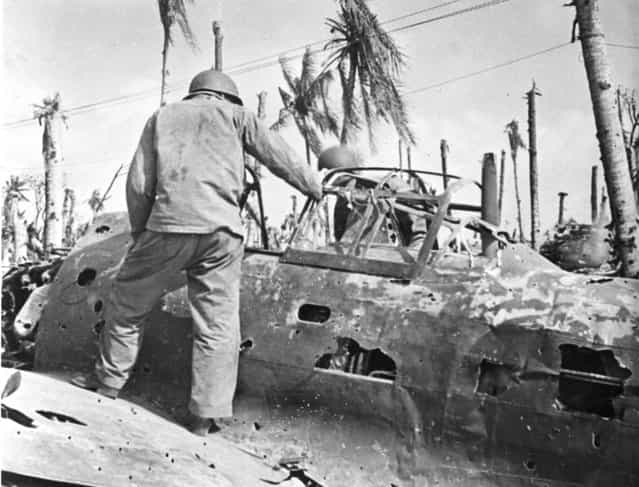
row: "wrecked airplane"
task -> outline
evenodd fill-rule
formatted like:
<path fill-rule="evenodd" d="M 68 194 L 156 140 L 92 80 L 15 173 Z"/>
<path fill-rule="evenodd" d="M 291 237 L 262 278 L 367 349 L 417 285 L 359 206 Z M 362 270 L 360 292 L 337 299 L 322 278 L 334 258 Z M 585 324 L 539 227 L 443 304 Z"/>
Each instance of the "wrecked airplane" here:
<path fill-rule="evenodd" d="M 434 196 L 423 182 L 437 173 L 381 168 L 334 170 L 325 177 L 323 202 L 307 202 L 286 250 L 270 251 L 262 211 L 252 213 L 262 224 L 263 247 L 245 249 L 241 296 L 242 343 L 235 419 L 224 422 L 221 435 L 269 464 L 277 464 L 280 458 L 300 459 L 310 479 L 304 485 L 341 486 L 560 486 L 639 485 L 639 281 L 608 277 L 602 278 L 566 273 L 527 247 L 507 241 L 495 225 L 490 163 L 482 185 L 453 178 L 445 192 Z M 35 371 L 63 377 L 74 371 L 91 369 L 108 305 L 109 288 L 130 241 L 126 214 L 104 214 L 64 262 L 50 288 L 37 331 Z M 185 413 L 190 377 L 190 321 L 184 280 L 176 281 L 150 315 L 135 373 L 124 392 L 124 400 L 178 419 Z M 458 202 L 455 198 L 463 188 L 481 192 L 482 206 Z M 141 433 L 131 435 L 119 428 L 116 434 L 139 442 Z M 389 185 L 390 177 L 402 178 L 403 185 Z M 72 416 L 80 419 L 82 412 L 75 407 Z M 258 182 L 252 186 L 259 198 Z"/>

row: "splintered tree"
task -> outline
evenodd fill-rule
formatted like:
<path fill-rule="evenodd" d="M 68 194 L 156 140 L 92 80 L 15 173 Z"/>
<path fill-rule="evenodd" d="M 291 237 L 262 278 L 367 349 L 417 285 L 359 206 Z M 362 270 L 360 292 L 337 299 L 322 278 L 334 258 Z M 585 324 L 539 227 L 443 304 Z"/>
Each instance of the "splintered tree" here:
<path fill-rule="evenodd" d="M 166 82 L 166 78 L 168 74 L 167 66 L 167 62 L 169 46 L 173 45 L 174 41 L 172 31 L 175 24 L 178 25 L 187 43 L 195 50 L 197 47 L 197 43 L 189 23 L 186 10 L 186 3 L 194 3 L 194 0 L 158 0 L 159 12 L 163 30 L 162 68 L 161 79 L 161 96 L 160 105 L 165 105 Z"/>
<path fill-rule="evenodd" d="M 622 130 L 622 134 L 626 155 L 635 193 L 636 202 L 639 206 L 639 175 L 638 171 L 639 159 L 639 112 L 637 98 L 637 93 L 634 89 L 632 92 L 626 91 L 622 92 L 621 88 L 618 88 L 616 94 L 617 100 L 618 116 Z"/>
<path fill-rule="evenodd" d="M 72 246 L 74 242 L 75 205 L 75 191 L 70 188 L 65 188 L 64 192 L 63 211 L 64 237 L 65 244 L 68 246 Z"/>
<path fill-rule="evenodd" d="M 379 120 L 392 123 L 401 139 L 410 144 L 415 144 L 415 138 L 409 126 L 406 108 L 398 89 L 400 73 L 405 64 L 403 56 L 392 37 L 382 28 L 376 16 L 370 10 L 365 0 L 338 0 L 338 14 L 336 19 L 328 19 L 326 23 L 334 37 L 325 47 L 334 50 L 325 64 L 327 68 L 337 67 L 342 91 L 342 102 L 343 116 L 340 140 L 342 144 L 346 145 L 354 140 L 356 133 L 364 124 L 367 128 L 371 150 L 375 150 L 373 132 L 374 124 Z"/>
<path fill-rule="evenodd" d="M 590 92 L 605 178 L 611 205 L 612 217 L 616 233 L 616 246 L 621 262 L 621 273 L 627 277 L 639 277 L 639 260 L 637 211 L 630 173 L 624 147 L 621 128 L 616 107 L 615 91 L 611 79 L 611 70 L 607 58 L 607 49 L 599 17 L 599 5 L 597 0 L 575 0 L 570 4 L 576 7 L 576 23 L 579 28 L 579 38 L 581 43 Z"/>
<path fill-rule="evenodd" d="M 524 241 L 523 225 L 522 221 L 521 200 L 519 189 L 519 185 L 517 165 L 517 156 L 519 147 L 526 148 L 520 133 L 518 121 L 514 119 L 506 125 L 506 130 L 508 137 L 510 147 L 511 157 L 513 164 L 513 173 L 517 212 L 517 216 L 519 239 L 520 241 Z"/>
<path fill-rule="evenodd" d="M 539 203 L 538 180 L 537 150 L 536 131 L 536 108 L 535 97 L 542 95 L 537 89 L 534 80 L 531 90 L 527 92 L 528 108 L 529 142 L 529 173 L 531 204 L 531 246 L 537 250 L 540 243 L 540 218 Z"/>
<path fill-rule="evenodd" d="M 53 248 L 61 246 L 63 233 L 61 208 L 62 202 L 62 179 L 60 166 L 63 161 L 61 146 L 62 129 L 65 125 L 66 119 L 61 107 L 61 100 L 58 92 L 54 97 L 46 97 L 41 105 L 35 105 L 34 116 L 43 127 L 42 148 L 45 170 L 44 232 L 43 241 L 45 251 L 48 252 Z"/>
<path fill-rule="evenodd" d="M 499 214 L 501 219 L 502 212 L 503 208 L 503 199 L 505 180 L 506 151 L 501 149 L 500 163 L 499 180 L 499 187 L 498 206 Z"/>
<path fill-rule="evenodd" d="M 283 106 L 279 113 L 278 120 L 270 127 L 274 130 L 280 130 L 289 124 L 293 120 L 305 142 L 307 163 L 311 165 L 311 152 L 318 156 L 323 148 L 318 132 L 338 135 L 338 124 L 337 117 L 332 111 L 328 102 L 328 91 L 329 85 L 333 78 L 331 71 L 324 71 L 317 75 L 317 67 L 312 52 L 307 48 L 303 56 L 301 73 L 299 77 L 295 76 L 286 58 L 280 58 L 280 62 L 283 76 L 287 84 L 289 91 L 279 88 Z"/>
<path fill-rule="evenodd" d="M 27 182 L 23 180 L 18 176 L 10 176 L 3 189 L 4 196 L 3 201 L 3 252 L 6 243 L 12 242 L 11 249 L 13 254 L 12 259 L 14 263 L 19 263 L 26 260 L 27 256 L 27 237 L 26 222 L 24 221 L 25 211 L 20 208 L 20 203 L 28 200 L 24 193 L 28 188 Z"/>

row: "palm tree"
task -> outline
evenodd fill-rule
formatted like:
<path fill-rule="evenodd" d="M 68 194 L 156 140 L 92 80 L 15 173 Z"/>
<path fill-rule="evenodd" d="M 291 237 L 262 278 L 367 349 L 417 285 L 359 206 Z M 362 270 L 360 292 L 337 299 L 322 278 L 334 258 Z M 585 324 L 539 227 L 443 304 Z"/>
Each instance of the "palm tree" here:
<path fill-rule="evenodd" d="M 295 77 L 286 58 L 279 58 L 282 72 L 290 93 L 279 87 L 279 91 L 283 105 L 277 121 L 270 128 L 274 130 L 278 130 L 288 125 L 293 120 L 305 142 L 307 162 L 311 164 L 311 150 L 317 157 L 322 150 L 322 144 L 318 132 L 339 135 L 338 121 L 328 102 L 328 87 L 333 78 L 332 71 L 326 70 L 317 75 L 317 67 L 311 50 L 307 48 L 302 59 L 302 67 L 300 77 Z"/>
<path fill-rule="evenodd" d="M 508 135 L 509 142 L 513 167 L 514 182 L 517 210 L 517 216 L 519 237 L 520 241 L 524 241 L 521 207 L 521 200 L 519 191 L 519 187 L 517 165 L 517 158 L 518 150 L 520 147 L 525 149 L 526 147 L 519 131 L 518 121 L 514 119 L 506 125 L 506 131 Z"/>
<path fill-rule="evenodd" d="M 62 243 L 62 221 L 61 217 L 62 191 L 60 165 L 63 160 L 61 149 L 61 134 L 62 128 L 66 121 L 66 117 L 62 110 L 60 96 L 58 92 L 52 97 L 46 97 L 41 105 L 35 105 L 34 116 L 43 127 L 42 146 L 42 151 L 44 159 L 45 171 L 44 245 L 45 251 L 49 251 L 51 247 L 60 247 Z"/>
<path fill-rule="evenodd" d="M 4 206 L 4 219 L 6 227 L 5 239 L 13 241 L 13 260 L 16 264 L 27 259 L 27 231 L 26 222 L 24 221 L 25 211 L 19 208 L 19 203 L 28 200 L 24 193 L 28 188 L 28 183 L 17 176 L 10 176 L 3 189 L 4 196 L 3 200 Z"/>
<path fill-rule="evenodd" d="M 623 141 L 620 124 L 615 112 L 615 94 L 613 89 L 610 65 L 607 59 L 607 48 L 599 17 L 599 4 L 597 0 L 575 0 L 571 3 L 576 7 L 576 22 L 579 27 L 579 35 L 594 114 L 596 133 L 598 139 L 616 235 L 616 248 L 621 261 L 621 273 L 626 277 L 639 277 L 639 249 L 637 242 L 639 235 L 637 222 L 638 214 L 627 157 L 623 150 Z"/>
<path fill-rule="evenodd" d="M 197 49 L 197 43 L 188 21 L 186 10 L 186 2 L 193 4 L 194 0 L 158 0 L 158 5 L 163 31 L 162 69 L 161 82 L 161 95 L 160 106 L 165 104 L 164 98 L 166 89 L 167 63 L 169 45 L 173 45 L 174 41 L 172 34 L 172 28 L 177 23 L 185 39 L 192 49 Z"/>
<path fill-rule="evenodd" d="M 343 145 L 353 141 L 356 130 L 361 128 L 363 122 L 366 126 L 371 149 L 375 149 L 373 135 L 374 123 L 380 119 L 393 124 L 401 139 L 408 143 L 415 144 L 415 138 L 409 127 L 405 104 L 399 92 L 399 74 L 405 63 L 404 58 L 394 41 L 382 28 L 376 16 L 369 9 L 365 0 L 339 0 L 338 15 L 336 19 L 327 19 L 327 25 L 335 36 L 326 46 L 335 50 L 326 63 L 326 69 L 336 66 L 339 73 L 342 92 L 343 117 L 340 140 Z"/>

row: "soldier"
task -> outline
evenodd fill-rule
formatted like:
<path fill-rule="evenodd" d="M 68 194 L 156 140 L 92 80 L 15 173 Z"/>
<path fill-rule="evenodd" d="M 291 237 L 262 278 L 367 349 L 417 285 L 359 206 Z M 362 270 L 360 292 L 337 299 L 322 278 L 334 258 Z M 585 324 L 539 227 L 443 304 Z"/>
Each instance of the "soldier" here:
<path fill-rule="evenodd" d="M 270 131 L 250 112 L 243 108 L 236 85 L 228 76 L 216 70 L 206 70 L 196 75 L 191 82 L 188 95 L 181 101 L 161 107 L 147 121 L 129 170 L 126 188 L 127 203 L 133 242 L 114 282 L 105 326 L 100 336 L 99 353 L 93 373 L 74 377 L 72 383 L 115 399 L 129 377 L 137 356 L 142 335 L 143 320 L 181 271 L 186 272 L 193 325 L 193 353 L 191 395 L 189 409 L 192 414 L 189 429 L 200 436 L 217 429 L 214 418 L 232 416 L 232 401 L 236 387 L 240 336 L 239 317 L 239 290 L 243 242 L 239 203 L 244 181 L 244 150 L 261 162 L 273 173 L 313 199 L 321 199 L 321 185 L 317 176 L 278 134 Z"/>
<path fill-rule="evenodd" d="M 344 198 L 338 197 L 336 201 L 333 213 L 333 229 L 335 241 L 339 242 L 343 239 L 349 240 L 356 231 L 359 223 L 364 213 L 364 208 L 354 208 L 351 203 Z M 389 176 L 385 174 L 380 176 L 378 172 L 376 176 L 366 176 L 360 175 L 356 178 L 347 174 L 341 175 L 331 183 L 335 185 L 353 189 L 370 189 L 378 185 L 381 179 L 385 179 L 384 187 L 393 191 L 400 192 L 411 191 L 410 186 L 397 175 L 393 174 Z M 347 147 L 343 146 L 334 146 L 322 152 L 318 159 L 318 167 L 320 171 L 338 169 L 351 168 L 358 174 L 357 168 L 364 168 L 356 153 Z M 418 249 L 424 238 L 426 229 L 424 221 L 402 211 L 396 211 L 395 216 L 399 224 L 400 238 L 403 245 Z M 373 227 L 372 218 L 362 235 L 366 236 Z"/>

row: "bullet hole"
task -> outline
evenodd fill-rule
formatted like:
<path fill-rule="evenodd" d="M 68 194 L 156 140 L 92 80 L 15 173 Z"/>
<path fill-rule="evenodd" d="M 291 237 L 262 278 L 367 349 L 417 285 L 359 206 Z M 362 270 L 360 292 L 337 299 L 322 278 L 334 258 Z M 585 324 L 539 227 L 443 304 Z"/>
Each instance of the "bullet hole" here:
<path fill-rule="evenodd" d="M 262 427 L 258 422 L 254 422 L 253 425 L 253 427 L 255 431 L 259 431 Z"/>
<path fill-rule="evenodd" d="M 93 333 L 96 335 L 100 335 L 103 329 L 105 324 L 105 320 L 102 319 L 95 323 L 93 327 Z"/>
<path fill-rule="evenodd" d="M 77 284 L 82 287 L 90 285 L 94 281 L 97 276 L 97 271 L 92 268 L 84 268 L 78 275 L 77 280 Z"/>
<path fill-rule="evenodd" d="M 340 370 L 347 373 L 372 377 L 394 381 L 396 377 L 397 369 L 395 361 L 389 356 L 383 352 L 378 348 L 370 350 L 363 348 L 354 339 L 347 337 L 336 337 L 337 347 L 336 352 L 323 354 L 315 363 L 315 367 L 325 369 Z"/>
<path fill-rule="evenodd" d="M 71 440 L 73 438 L 71 436 L 67 436 L 67 440 Z"/>
<path fill-rule="evenodd" d="M 515 368 L 507 365 L 492 362 L 486 359 L 482 359 L 479 368 L 479 374 L 475 392 L 487 394 L 493 396 L 497 396 L 508 390 L 512 386 L 517 384 L 515 373 Z"/>
<path fill-rule="evenodd" d="M 60 322 L 59 324 L 58 322 L 58 327 L 63 330 L 67 328 L 66 324 Z"/>
<path fill-rule="evenodd" d="M 306 303 L 301 306 L 298 311 L 298 319 L 304 321 L 314 322 L 318 323 L 322 323 L 326 322 L 329 318 L 331 313 L 329 308 L 325 306 Z"/>
<path fill-rule="evenodd" d="M 525 468 L 529 471 L 534 471 L 536 468 L 536 463 L 534 460 L 530 459 L 529 459 L 524 462 L 524 464 Z"/>
<path fill-rule="evenodd" d="M 100 234 L 106 233 L 110 231 L 111 230 L 110 226 L 106 225 L 100 225 L 95 229 L 95 233 Z"/>
<path fill-rule="evenodd" d="M 98 471 L 102 471 L 102 469 L 99 465 L 97 468 Z"/>
<path fill-rule="evenodd" d="M 579 411 L 598 415 L 607 418 L 616 418 L 623 419 L 623 408 L 615 409 L 613 399 L 623 394 L 625 381 L 630 377 L 632 371 L 620 365 L 612 350 L 600 350 L 569 344 L 562 344 L 559 348 L 562 356 L 559 380 L 559 389 L 558 400 L 562 409 L 567 410 Z"/>
<path fill-rule="evenodd" d="M 143 367 L 143 373 L 148 374 L 150 374 L 151 373 L 151 369 L 149 365 L 148 364 L 144 364 Z"/>
<path fill-rule="evenodd" d="M 83 426 L 87 426 L 87 424 L 71 416 L 64 414 L 51 411 L 41 410 L 36 410 L 36 413 L 42 416 L 51 421 L 63 423 L 69 423 Z"/>
<path fill-rule="evenodd" d="M 249 350 L 253 348 L 254 344 L 252 339 L 249 338 L 249 339 L 244 340 L 240 345 L 240 352 L 244 352 Z"/>
<path fill-rule="evenodd" d="M 129 475 L 128 478 L 129 480 L 133 480 L 133 476 L 131 475 Z"/>
<path fill-rule="evenodd" d="M 598 433 L 594 432 L 592 434 L 592 444 L 593 448 L 598 449 L 600 449 L 601 445 L 601 441 L 600 436 Z"/>
<path fill-rule="evenodd" d="M 411 281 L 408 279 L 390 279 L 390 281 L 391 283 L 400 285 L 405 286 L 409 285 Z"/>
<path fill-rule="evenodd" d="M 94 303 L 94 312 L 97 313 L 101 312 L 101 311 L 103 308 L 103 301 L 99 299 Z"/>
<path fill-rule="evenodd" d="M 216 468 L 214 464 L 212 463 L 211 462 L 208 466 L 209 468 L 214 469 Z"/>
<path fill-rule="evenodd" d="M 175 463 L 175 459 L 173 458 L 171 458 L 171 463 Z"/>

